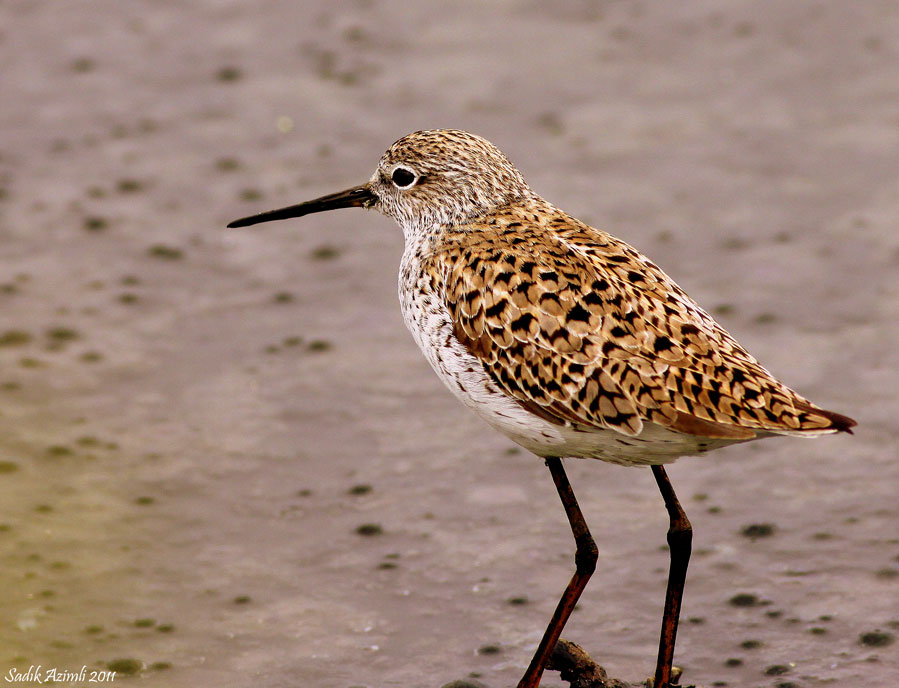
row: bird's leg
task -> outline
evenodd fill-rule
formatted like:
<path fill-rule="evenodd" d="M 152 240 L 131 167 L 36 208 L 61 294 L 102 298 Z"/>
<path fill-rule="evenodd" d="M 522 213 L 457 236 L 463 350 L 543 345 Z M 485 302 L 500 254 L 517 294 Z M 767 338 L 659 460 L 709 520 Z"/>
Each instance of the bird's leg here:
<path fill-rule="evenodd" d="M 598 556 L 598 550 L 590 533 L 559 458 L 549 457 L 546 461 L 567 515 L 576 544 L 575 562 L 576 570 L 562 596 L 533 658 L 528 668 L 518 684 L 518 688 L 538 688 L 546 664 L 576 603 L 595 569 Z"/>
<path fill-rule="evenodd" d="M 653 465 L 652 470 L 656 481 L 662 494 L 670 519 L 670 526 L 667 536 L 670 552 L 670 566 L 661 631 L 659 650 L 654 682 L 654 688 L 669 688 L 678 622 L 688 564 L 691 552 L 692 534 L 692 527 L 678 500 L 666 473 L 662 465 Z"/>

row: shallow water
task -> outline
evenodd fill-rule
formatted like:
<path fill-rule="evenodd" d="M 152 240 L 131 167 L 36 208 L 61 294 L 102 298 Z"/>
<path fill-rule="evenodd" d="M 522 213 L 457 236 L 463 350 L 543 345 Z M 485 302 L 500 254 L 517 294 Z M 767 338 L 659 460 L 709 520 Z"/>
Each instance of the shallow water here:
<path fill-rule="evenodd" d="M 0 6 L 0 132 L 0 547 L 0 671 L 114 669 L 163 686 L 435 686 L 476 673 L 490 686 L 513 685 L 522 672 L 573 568 L 573 544 L 547 470 L 472 417 L 440 386 L 403 328 L 394 291 L 402 239 L 392 223 L 371 213 L 347 211 L 243 232 L 224 232 L 225 221 L 362 182 L 389 141 L 420 126 L 459 125 L 493 138 L 549 200 L 624 237 L 660 263 L 773 371 L 810 398 L 861 421 L 855 437 L 760 442 L 678 462 L 669 473 L 696 531 L 677 655 L 688 683 L 738 686 L 895 685 L 897 625 L 895 397 L 897 363 L 896 214 L 893 99 L 883 99 L 897 81 L 895 5 L 719 3 L 468 7 L 461 13 L 436 4 L 358 3 L 338 11 L 330 3 L 194 4 L 12 2 Z M 576 461 L 567 469 L 601 551 L 597 571 L 566 631 L 614 675 L 636 681 L 652 672 L 667 569 L 666 515 L 649 471 Z"/>

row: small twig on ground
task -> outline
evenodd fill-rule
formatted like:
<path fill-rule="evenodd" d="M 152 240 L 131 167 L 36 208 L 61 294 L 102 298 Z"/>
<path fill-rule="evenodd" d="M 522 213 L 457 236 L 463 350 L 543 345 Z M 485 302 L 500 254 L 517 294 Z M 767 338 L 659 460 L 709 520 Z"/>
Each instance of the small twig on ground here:
<path fill-rule="evenodd" d="M 570 641 L 560 639 L 557 643 L 547 665 L 546 669 L 560 672 L 562 680 L 570 683 L 570 688 L 652 688 L 653 681 L 651 678 L 641 683 L 632 683 L 608 677 L 607 672 L 591 658 L 583 648 Z M 674 666 L 672 673 L 672 686 L 680 679 L 681 670 Z M 696 688 L 693 686 L 686 686 L 683 688 Z"/>
<path fill-rule="evenodd" d="M 631 684 L 615 679 L 609 678 L 605 670 L 592 659 L 581 647 L 574 643 L 560 638 L 547 664 L 547 669 L 560 672 L 562 680 L 569 682 L 572 688 L 638 688 L 637 684 Z"/>

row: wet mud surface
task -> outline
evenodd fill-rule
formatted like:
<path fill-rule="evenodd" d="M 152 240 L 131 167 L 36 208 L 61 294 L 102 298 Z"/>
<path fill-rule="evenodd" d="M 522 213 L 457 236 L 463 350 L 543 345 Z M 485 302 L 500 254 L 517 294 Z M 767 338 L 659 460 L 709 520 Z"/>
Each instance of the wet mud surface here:
<path fill-rule="evenodd" d="M 402 235 L 387 218 L 350 210 L 240 231 L 223 230 L 228 220 L 338 190 L 367 179 L 384 148 L 409 130 L 437 127 L 467 128 L 497 143 L 546 199 L 633 244 L 662 266 L 774 373 L 811 400 L 860 421 L 855 437 L 768 440 L 679 461 L 668 472 L 696 531 L 677 654 L 685 682 L 705 686 L 896 686 L 899 566 L 896 489 L 899 286 L 899 9 L 892 2 L 484 3 L 321 2 L 67 3 L 14 0 L 0 5 L 0 604 L 0 674 L 46 668 L 110 670 L 159 686 L 440 686 L 453 680 L 477 680 L 493 688 L 516 684 L 573 569 L 573 541 L 546 468 L 470 415 L 443 389 L 404 329 L 395 296 Z M 652 672 L 667 569 L 667 516 L 649 470 L 570 461 L 567 470 L 601 551 L 597 571 L 564 635 L 580 645 L 613 676 L 639 682 Z"/>

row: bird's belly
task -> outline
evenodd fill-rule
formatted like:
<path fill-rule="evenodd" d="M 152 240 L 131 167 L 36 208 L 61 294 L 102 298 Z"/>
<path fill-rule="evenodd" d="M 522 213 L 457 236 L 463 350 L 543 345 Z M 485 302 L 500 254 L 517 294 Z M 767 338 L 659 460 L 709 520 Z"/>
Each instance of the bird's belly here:
<path fill-rule="evenodd" d="M 488 375 L 479 360 L 464 347 L 454 335 L 449 315 L 437 297 L 422 290 L 403 289 L 401 282 L 400 297 L 404 319 L 416 342 L 439 377 L 456 397 L 493 427 L 521 446 L 539 456 L 548 457 L 595 458 L 623 465 L 650 465 L 670 462 L 681 456 L 696 454 L 730 443 L 690 436 L 668 430 L 651 422 L 645 422 L 639 436 L 628 436 L 611 429 L 554 424 L 532 413 L 501 389 Z"/>

